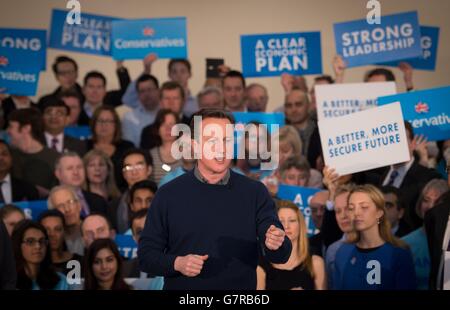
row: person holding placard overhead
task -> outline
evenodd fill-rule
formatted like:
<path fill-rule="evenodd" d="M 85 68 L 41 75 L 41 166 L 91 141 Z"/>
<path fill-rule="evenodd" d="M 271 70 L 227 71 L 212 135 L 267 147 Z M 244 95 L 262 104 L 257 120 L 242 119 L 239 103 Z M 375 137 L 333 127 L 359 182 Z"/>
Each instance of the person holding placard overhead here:
<path fill-rule="evenodd" d="M 261 182 L 252 180 L 230 170 L 232 155 L 230 143 L 234 136 L 227 136 L 226 126 L 234 123 L 233 117 L 222 110 L 201 110 L 193 115 L 201 118 L 202 122 L 191 122 L 192 143 L 196 150 L 197 164 L 193 171 L 188 172 L 161 187 L 153 199 L 138 246 L 138 254 L 141 270 L 155 276 L 165 276 L 164 289 L 256 289 L 256 268 L 260 246 L 263 250 L 266 258 L 271 263 L 282 264 L 287 262 L 291 253 L 291 243 L 276 215 L 274 204 L 267 190 Z M 208 132 L 208 128 L 215 128 L 215 132 Z"/>

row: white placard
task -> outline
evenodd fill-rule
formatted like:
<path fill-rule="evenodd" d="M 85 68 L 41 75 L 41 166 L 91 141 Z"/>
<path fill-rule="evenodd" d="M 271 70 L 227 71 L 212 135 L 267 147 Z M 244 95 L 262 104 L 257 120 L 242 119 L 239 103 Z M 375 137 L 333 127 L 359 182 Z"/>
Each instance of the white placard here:
<path fill-rule="evenodd" d="M 319 121 L 319 126 L 321 141 L 325 163 L 328 166 L 335 169 L 340 175 L 344 175 L 409 161 L 410 157 L 404 123 L 400 103 L 396 102 L 389 105 L 382 106 L 336 118 L 326 119 Z"/>
<path fill-rule="evenodd" d="M 342 116 L 361 111 L 377 106 L 377 98 L 384 96 L 393 95 L 397 94 L 395 82 L 371 82 L 369 83 L 356 83 L 334 84 L 324 84 L 315 86 L 315 93 L 318 116 L 318 120 L 333 118 Z"/>

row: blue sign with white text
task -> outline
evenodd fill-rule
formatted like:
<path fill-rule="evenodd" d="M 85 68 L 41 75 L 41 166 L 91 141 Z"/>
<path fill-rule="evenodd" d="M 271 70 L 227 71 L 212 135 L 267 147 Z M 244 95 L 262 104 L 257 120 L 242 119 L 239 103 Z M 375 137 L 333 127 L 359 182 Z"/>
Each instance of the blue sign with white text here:
<path fill-rule="evenodd" d="M 26 218 L 31 219 L 34 221 L 37 221 L 41 213 L 42 213 L 48 209 L 46 200 L 39 200 L 35 201 L 28 201 L 12 202 L 12 204 L 20 208 L 24 211 Z M 2 207 L 0 204 L 0 208 Z"/>
<path fill-rule="evenodd" d="M 288 185 L 280 185 L 278 191 L 277 195 L 280 199 L 287 200 L 294 202 L 299 208 L 301 210 L 306 222 L 306 225 L 308 229 L 308 235 L 311 236 L 316 233 L 316 229 L 311 217 L 310 201 L 313 195 L 320 191 L 320 189 L 312 188 L 301 187 Z"/>
<path fill-rule="evenodd" d="M 410 122 L 414 130 L 415 134 L 427 136 L 428 141 L 437 141 L 450 139 L 450 86 L 410 92 L 391 96 L 387 96 L 378 98 L 378 104 L 383 105 L 399 101 L 401 106 L 404 119 Z"/>
<path fill-rule="evenodd" d="M 258 77 L 279 76 L 283 73 L 289 73 L 295 75 L 322 74 L 321 41 L 320 32 L 305 32 L 303 33 L 283 33 L 248 35 L 241 35 L 241 42 L 242 71 L 245 77 Z"/>
<path fill-rule="evenodd" d="M 347 67 L 352 67 L 406 59 L 420 57 L 422 52 L 420 36 L 421 36 L 417 12 L 407 12 L 405 13 L 395 14 L 381 17 L 381 24 L 368 24 L 366 19 L 339 23 L 334 24 L 334 31 L 336 48 L 337 54 L 341 55 L 347 63 Z"/>
<path fill-rule="evenodd" d="M 137 245 L 132 236 L 132 235 L 121 234 L 117 234 L 115 238 L 115 242 L 117 245 L 120 253 L 122 257 L 129 259 L 133 258 L 137 256 Z"/>
<path fill-rule="evenodd" d="M 423 51 L 422 56 L 418 58 L 406 59 L 400 61 L 394 62 L 384 63 L 380 63 L 380 65 L 391 66 L 397 67 L 400 62 L 405 62 L 409 63 L 412 67 L 416 69 L 434 71 L 436 66 L 438 46 L 439 44 L 439 36 L 440 28 L 438 27 L 420 26 L 421 34 L 421 46 Z"/>
<path fill-rule="evenodd" d="M 81 13 L 81 24 L 70 24 L 66 23 L 66 18 L 68 11 L 56 9 L 52 11 L 51 27 L 50 32 L 49 47 L 57 49 L 65 50 L 96 55 L 110 56 L 111 54 L 110 42 L 111 36 L 111 22 L 120 19 L 113 17 Z"/>
<path fill-rule="evenodd" d="M 276 127 L 272 128 L 271 124 L 272 125 L 278 125 L 278 129 L 285 125 L 285 117 L 283 113 L 275 113 L 253 112 L 233 112 L 233 116 L 236 124 L 243 124 L 245 125 L 251 122 L 254 122 L 267 125 L 268 132 L 271 133 Z"/>
<path fill-rule="evenodd" d="M 130 20 L 116 21 L 112 23 L 112 57 L 117 60 L 132 59 L 143 59 L 148 53 L 155 53 L 160 58 L 187 58 L 187 42 L 186 17 L 176 17 L 174 18 L 162 18 L 135 20 Z"/>
<path fill-rule="evenodd" d="M 36 94 L 37 85 L 39 80 L 39 74 L 41 70 L 45 70 L 46 60 L 46 30 L 24 29 L 14 29 L 0 28 L 0 93 L 16 95 L 33 96 Z"/>

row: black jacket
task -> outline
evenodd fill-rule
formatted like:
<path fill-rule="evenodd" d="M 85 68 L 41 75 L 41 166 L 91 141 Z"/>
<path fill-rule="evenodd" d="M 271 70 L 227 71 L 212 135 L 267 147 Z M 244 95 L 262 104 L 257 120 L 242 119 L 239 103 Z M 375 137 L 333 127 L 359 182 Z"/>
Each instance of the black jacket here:
<path fill-rule="evenodd" d="M 13 253 L 12 244 L 6 228 L 3 222 L 0 219 L 0 290 L 14 290 L 16 287 L 16 277 L 17 279 L 14 257 Z"/>
<path fill-rule="evenodd" d="M 85 199 L 90 209 L 90 213 L 96 213 L 101 214 L 105 216 L 108 216 L 108 204 L 106 200 L 102 197 L 100 195 L 83 190 L 82 192 Z"/>
<path fill-rule="evenodd" d="M 12 200 L 13 202 L 28 201 L 39 200 L 39 194 L 36 188 L 36 187 L 29 183 L 13 177 L 11 177 L 11 184 Z"/>
<path fill-rule="evenodd" d="M 447 192 L 439 201 L 436 206 L 426 212 L 424 221 L 428 244 L 431 264 L 429 281 L 430 289 L 437 290 L 437 280 L 439 276 L 439 269 L 442 253 L 442 246 L 450 212 L 450 192 Z"/>

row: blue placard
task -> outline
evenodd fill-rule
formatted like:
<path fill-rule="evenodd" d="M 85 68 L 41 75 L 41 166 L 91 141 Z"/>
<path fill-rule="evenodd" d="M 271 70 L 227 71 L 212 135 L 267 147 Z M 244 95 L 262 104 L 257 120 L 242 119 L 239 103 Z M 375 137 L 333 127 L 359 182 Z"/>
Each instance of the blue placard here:
<path fill-rule="evenodd" d="M 88 126 L 68 126 L 70 127 L 65 127 L 64 132 L 66 135 L 82 140 L 86 140 L 92 137 L 92 133 L 90 127 Z"/>
<path fill-rule="evenodd" d="M 26 216 L 26 218 L 31 219 L 35 221 L 37 221 L 41 213 L 42 213 L 48 209 L 46 200 L 39 200 L 37 201 L 28 201 L 12 202 L 11 204 L 15 205 L 23 210 Z M 1 204 L 0 208 L 4 206 L 2 205 Z"/>
<path fill-rule="evenodd" d="M 294 202 L 299 208 L 302 212 L 305 218 L 306 223 L 308 230 L 308 236 L 311 236 L 317 233 L 316 229 L 311 217 L 311 210 L 309 206 L 310 201 L 313 195 L 321 190 L 319 189 L 302 187 L 287 185 L 280 185 L 278 191 L 277 195 L 280 199 L 287 200 Z"/>
<path fill-rule="evenodd" d="M 130 59 L 143 59 L 147 54 L 152 53 L 157 54 L 158 58 L 187 58 L 187 42 L 186 21 L 186 17 L 176 17 L 174 18 L 162 18 L 135 20 L 114 21 L 112 24 L 112 57 L 117 60 Z"/>
<path fill-rule="evenodd" d="M 8 57 L 11 66 L 15 69 L 34 69 L 32 70 L 38 69 L 46 71 L 46 30 L 30 29 L 0 28 L 0 56 Z M 16 59 L 19 61 L 14 61 Z"/>
<path fill-rule="evenodd" d="M 53 9 L 52 14 L 49 43 L 49 47 L 64 50 L 97 55 L 110 56 L 111 54 L 110 42 L 111 34 L 111 25 L 112 21 L 121 19 L 114 17 L 81 13 L 81 24 L 70 24 L 66 23 L 66 18 L 68 11 L 56 9 Z"/>
<path fill-rule="evenodd" d="M 122 257 L 129 259 L 137 257 L 137 245 L 132 236 L 132 235 L 117 234 L 115 238 L 115 242 L 117 245 L 120 253 Z"/>
<path fill-rule="evenodd" d="M 422 56 L 418 58 L 407 59 L 395 62 L 384 63 L 380 63 L 380 65 L 391 66 L 397 67 L 400 62 L 405 62 L 409 63 L 412 67 L 416 69 L 434 71 L 436 66 L 437 54 L 438 47 L 439 43 L 439 34 L 440 30 L 439 27 L 422 26 L 420 27 L 421 33 L 421 38 Z"/>
<path fill-rule="evenodd" d="M 254 35 L 241 35 L 241 54 L 243 75 L 247 77 L 256 77 L 279 76 L 283 73 L 288 73 L 297 75 L 318 74 L 322 74 L 321 39 L 320 32 L 306 32 L 302 33 L 281 33 Z"/>
<path fill-rule="evenodd" d="M 17 69 L 9 68 L 8 63 L 15 64 L 18 60 L 17 58 L 13 59 L 0 55 L 0 93 L 8 94 L 12 95 L 29 96 L 33 96 L 36 94 L 39 77 L 40 69 Z M 6 61 L 6 65 L 4 64 Z"/>
<path fill-rule="evenodd" d="M 404 119 L 410 122 L 413 127 L 415 134 L 424 135 L 430 141 L 436 141 L 445 140 L 450 138 L 450 87 L 441 87 L 432 89 L 410 92 L 391 96 L 387 96 L 378 98 L 378 104 L 383 105 L 399 101 L 400 102 Z"/>
<path fill-rule="evenodd" d="M 422 49 L 420 43 L 420 30 L 417 12 L 408 12 L 404 13 L 396 14 L 381 17 L 381 24 L 368 24 L 365 19 L 334 24 L 334 31 L 336 48 L 337 54 L 341 55 L 347 62 L 347 67 L 352 67 L 393 61 L 411 58 L 416 58 L 422 56 Z"/>

